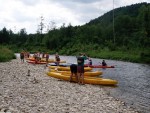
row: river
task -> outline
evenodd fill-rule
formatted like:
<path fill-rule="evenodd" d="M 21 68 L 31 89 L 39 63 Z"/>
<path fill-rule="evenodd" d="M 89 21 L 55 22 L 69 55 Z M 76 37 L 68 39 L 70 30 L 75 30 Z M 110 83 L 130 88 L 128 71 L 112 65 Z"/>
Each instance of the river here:
<path fill-rule="evenodd" d="M 118 84 L 117 87 L 108 87 L 104 86 L 106 92 L 115 98 L 123 101 L 128 105 L 136 109 L 142 113 L 150 113 L 150 66 L 145 64 L 132 63 L 128 62 L 119 61 L 111 60 L 105 60 L 108 66 L 109 65 L 115 65 L 115 68 L 110 68 L 104 69 L 98 68 L 93 70 L 98 70 L 103 71 L 103 78 L 108 78 L 116 80 L 118 80 Z M 76 57 L 74 56 L 60 56 L 61 59 L 67 61 L 67 63 L 76 63 Z M 100 59 L 92 58 L 93 64 L 99 64 L 99 62 L 102 62 L 102 59 Z M 50 58 L 54 58 L 54 55 L 51 55 Z M 99 87 L 97 84 L 96 87 Z"/>
<path fill-rule="evenodd" d="M 110 60 L 106 60 L 107 64 L 110 65 L 115 65 L 115 68 L 111 68 L 103 69 L 99 68 L 93 70 L 98 70 L 103 71 L 103 78 L 108 78 L 118 80 L 118 84 L 117 87 L 104 87 L 105 89 L 108 93 L 109 94 L 115 98 L 124 101 L 126 105 L 127 104 L 134 108 L 143 113 L 150 113 L 150 66 L 145 64 L 133 63 L 120 61 Z M 76 62 L 76 57 L 72 56 L 61 56 L 61 59 L 65 60 L 68 62 L 72 63 Z M 102 59 L 100 59 L 92 58 L 93 64 L 99 64 L 99 62 L 102 62 Z"/>

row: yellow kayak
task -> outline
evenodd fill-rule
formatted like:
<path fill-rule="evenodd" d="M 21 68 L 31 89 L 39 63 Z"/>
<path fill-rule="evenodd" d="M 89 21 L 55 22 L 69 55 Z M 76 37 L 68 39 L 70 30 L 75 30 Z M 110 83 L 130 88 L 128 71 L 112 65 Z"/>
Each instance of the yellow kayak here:
<path fill-rule="evenodd" d="M 57 61 L 53 59 L 49 59 L 48 62 L 51 63 L 56 63 Z M 66 63 L 66 61 L 65 60 L 61 60 L 61 61 L 58 62 L 60 63 Z M 46 62 L 46 60 L 47 59 L 43 58 L 41 60 Z"/>
<path fill-rule="evenodd" d="M 64 60 L 60 60 L 59 63 L 66 63 L 66 61 Z M 52 63 L 56 63 L 58 61 L 52 61 L 54 62 L 50 62 Z"/>
<path fill-rule="evenodd" d="M 33 57 L 28 57 L 30 58 L 26 58 L 26 60 L 35 61 L 35 58 Z M 46 62 L 46 58 L 41 58 L 41 60 L 39 61 Z M 54 59 L 50 59 L 47 61 L 51 62 L 54 62 Z"/>
<path fill-rule="evenodd" d="M 70 71 L 70 67 L 57 66 L 49 66 L 49 68 L 53 69 L 57 69 L 59 71 Z M 91 71 L 93 69 L 89 67 L 84 67 L 84 71 Z"/>
<path fill-rule="evenodd" d="M 85 77 L 84 79 L 84 83 L 87 84 L 103 85 L 116 85 L 118 82 L 115 80 L 110 79 L 106 79 L 94 77 Z M 70 77 L 70 76 L 63 74 L 55 72 L 47 72 L 47 76 L 48 75 L 55 78 L 61 79 L 67 81 L 69 81 Z M 73 81 L 76 82 L 77 82 L 75 78 L 76 77 L 73 77 Z"/>
<path fill-rule="evenodd" d="M 48 59 L 48 61 L 49 63 L 54 62 L 54 59 Z M 40 60 L 46 62 L 46 58 L 43 58 Z"/>
<path fill-rule="evenodd" d="M 92 77 L 102 75 L 104 73 L 101 71 L 86 71 L 88 72 L 84 72 L 84 76 L 91 76 Z M 55 72 L 67 75 L 71 75 L 71 72 L 69 71 L 59 71 L 52 69 L 51 68 L 50 72 Z"/>
<path fill-rule="evenodd" d="M 48 62 L 51 63 L 56 63 L 58 61 L 56 61 L 53 59 L 49 59 Z M 33 57 L 28 57 L 30 58 L 26 58 L 26 60 L 35 61 L 35 58 Z M 59 60 L 59 63 L 66 63 L 66 61 L 65 60 L 61 60 L 60 62 Z M 39 61 L 46 62 L 46 60 L 47 59 L 43 58 Z"/>

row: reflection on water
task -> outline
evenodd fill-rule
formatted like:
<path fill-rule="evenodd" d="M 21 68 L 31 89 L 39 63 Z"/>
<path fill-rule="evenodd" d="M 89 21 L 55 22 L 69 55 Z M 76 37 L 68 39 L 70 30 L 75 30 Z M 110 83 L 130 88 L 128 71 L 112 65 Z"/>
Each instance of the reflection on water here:
<path fill-rule="evenodd" d="M 116 80 L 118 80 L 118 87 L 113 88 L 111 87 L 104 87 L 107 92 L 114 97 L 123 101 L 131 106 L 135 108 L 143 113 L 149 113 L 150 109 L 150 66 L 148 65 L 143 64 L 133 63 L 118 61 L 110 60 L 106 60 L 107 64 L 110 65 L 115 65 L 115 68 L 101 69 L 102 68 L 98 68 L 93 70 L 98 70 L 103 71 L 103 78 L 108 78 Z M 75 56 L 60 56 L 61 59 L 67 61 L 67 63 L 74 63 L 77 61 Z M 99 64 L 99 62 L 102 62 L 102 59 L 98 59 L 92 58 L 93 64 Z M 54 55 L 51 55 L 50 58 L 54 58 Z"/>

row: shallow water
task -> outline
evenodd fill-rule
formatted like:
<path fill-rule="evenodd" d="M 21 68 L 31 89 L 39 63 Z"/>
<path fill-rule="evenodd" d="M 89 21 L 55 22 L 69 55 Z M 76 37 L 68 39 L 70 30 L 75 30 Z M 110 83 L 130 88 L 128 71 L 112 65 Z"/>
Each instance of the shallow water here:
<path fill-rule="evenodd" d="M 117 87 L 106 87 L 104 86 L 105 89 L 108 93 L 109 94 L 117 99 L 119 99 L 123 101 L 128 105 L 129 105 L 134 108 L 143 113 L 149 113 L 150 109 L 150 66 L 145 64 L 141 64 L 135 63 L 126 62 L 111 60 L 106 60 L 107 65 L 115 65 L 115 68 L 110 68 L 104 69 L 98 68 L 93 70 L 98 70 L 103 71 L 103 78 L 108 78 L 118 80 L 118 84 Z M 67 61 L 67 63 L 76 63 L 76 57 L 74 56 L 60 56 L 61 59 Z M 93 64 L 99 64 L 99 62 L 102 62 L 102 59 L 98 59 L 92 58 Z M 51 55 L 50 58 L 54 58 L 54 55 Z M 17 55 L 18 57 L 18 54 Z"/>
<path fill-rule="evenodd" d="M 141 64 L 135 63 L 126 62 L 111 60 L 106 60 L 107 64 L 110 65 L 115 65 L 115 68 L 110 68 L 104 69 L 98 68 L 93 70 L 98 70 L 103 71 L 103 78 L 108 78 L 118 80 L 119 83 L 118 83 L 117 87 L 114 88 L 110 87 L 104 87 L 109 94 L 117 99 L 119 99 L 123 101 L 130 106 L 135 108 L 139 111 L 143 113 L 150 113 L 150 66 L 145 64 Z M 68 62 L 72 63 L 76 62 L 76 57 L 72 56 L 61 56 L 61 59 L 65 60 Z M 98 62 L 102 62 L 102 59 L 98 59 L 92 58 L 93 64 L 101 64 Z"/>

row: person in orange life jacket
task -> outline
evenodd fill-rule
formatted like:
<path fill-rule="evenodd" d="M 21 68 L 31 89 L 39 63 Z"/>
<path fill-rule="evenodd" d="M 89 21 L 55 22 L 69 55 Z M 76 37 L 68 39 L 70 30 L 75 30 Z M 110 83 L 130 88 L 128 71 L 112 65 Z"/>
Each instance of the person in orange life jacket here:
<path fill-rule="evenodd" d="M 78 83 L 81 84 L 79 83 L 84 84 L 84 60 L 88 59 L 86 58 L 88 57 L 84 54 L 82 53 L 81 52 L 79 57 L 77 57 L 77 64 L 78 78 Z"/>

